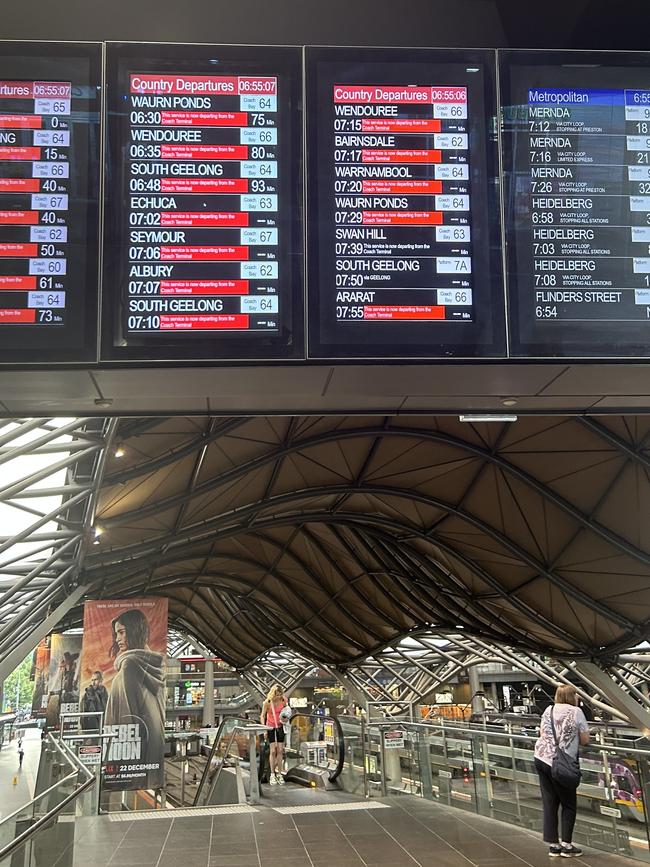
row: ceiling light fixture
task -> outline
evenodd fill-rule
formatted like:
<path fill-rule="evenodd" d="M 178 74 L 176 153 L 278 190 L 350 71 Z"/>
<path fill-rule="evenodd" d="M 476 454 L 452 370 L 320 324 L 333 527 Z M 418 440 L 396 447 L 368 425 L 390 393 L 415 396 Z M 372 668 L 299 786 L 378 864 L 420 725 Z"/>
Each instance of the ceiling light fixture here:
<path fill-rule="evenodd" d="M 516 422 L 518 418 L 517 415 L 485 413 L 479 413 L 477 414 L 463 414 L 459 415 L 459 420 L 462 422 Z"/>
<path fill-rule="evenodd" d="M 114 456 L 114 457 L 119 459 L 125 455 L 125 451 L 123 447 L 119 446 L 115 449 Z"/>
<path fill-rule="evenodd" d="M 112 407 L 113 403 L 113 399 L 101 397 L 94 400 L 94 404 L 99 408 L 108 408 Z"/>
<path fill-rule="evenodd" d="M 502 398 L 500 402 L 502 406 L 507 407 L 513 407 L 517 405 L 518 401 L 515 397 L 508 397 L 506 398 Z"/>

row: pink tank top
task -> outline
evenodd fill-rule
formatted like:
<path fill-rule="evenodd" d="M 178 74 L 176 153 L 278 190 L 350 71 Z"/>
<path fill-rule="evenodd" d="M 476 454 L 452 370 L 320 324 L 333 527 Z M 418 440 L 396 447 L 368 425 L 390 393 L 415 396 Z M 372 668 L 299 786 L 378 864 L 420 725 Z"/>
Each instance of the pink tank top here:
<path fill-rule="evenodd" d="M 280 713 L 284 706 L 284 701 L 281 699 L 273 703 L 268 703 L 266 715 L 266 725 L 276 728 L 280 727 L 282 724 L 280 718 Z"/>

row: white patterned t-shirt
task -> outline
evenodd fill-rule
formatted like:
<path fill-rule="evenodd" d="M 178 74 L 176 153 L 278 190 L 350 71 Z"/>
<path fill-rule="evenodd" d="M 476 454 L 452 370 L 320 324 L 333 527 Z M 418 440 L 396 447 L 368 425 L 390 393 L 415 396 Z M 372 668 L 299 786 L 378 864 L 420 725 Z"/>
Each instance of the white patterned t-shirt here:
<path fill-rule="evenodd" d="M 582 710 L 572 705 L 564 704 L 556 704 L 546 708 L 542 715 L 540 725 L 540 735 L 535 745 L 534 756 L 549 765 L 551 765 L 556 752 L 556 747 L 551 724 L 551 711 L 553 711 L 553 719 L 560 748 L 573 758 L 577 758 L 579 745 L 579 733 L 589 731 L 587 722 Z"/>

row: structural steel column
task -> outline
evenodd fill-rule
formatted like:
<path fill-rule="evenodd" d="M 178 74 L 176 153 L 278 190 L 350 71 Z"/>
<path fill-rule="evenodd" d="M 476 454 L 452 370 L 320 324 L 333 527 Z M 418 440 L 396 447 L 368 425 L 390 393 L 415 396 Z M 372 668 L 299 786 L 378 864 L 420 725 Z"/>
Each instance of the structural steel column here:
<path fill-rule="evenodd" d="M 214 663 L 212 658 L 205 658 L 205 686 L 204 697 L 203 720 L 203 726 L 215 726 L 214 680 Z"/>
<path fill-rule="evenodd" d="M 472 665 L 467 668 L 468 673 L 471 698 L 472 715 L 482 715 L 485 710 L 482 685 L 480 681 L 477 665 Z"/>
<path fill-rule="evenodd" d="M 581 676 L 595 687 L 602 695 L 606 697 L 613 707 L 623 713 L 630 723 L 645 733 L 650 733 L 650 713 L 615 682 L 607 672 L 592 662 L 586 661 L 578 661 L 571 667 Z"/>

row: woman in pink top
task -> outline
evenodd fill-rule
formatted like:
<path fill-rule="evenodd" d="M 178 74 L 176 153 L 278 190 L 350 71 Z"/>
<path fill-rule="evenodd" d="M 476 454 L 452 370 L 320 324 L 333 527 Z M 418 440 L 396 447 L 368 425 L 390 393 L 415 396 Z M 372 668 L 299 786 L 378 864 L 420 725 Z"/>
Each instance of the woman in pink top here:
<path fill-rule="evenodd" d="M 280 685 L 275 684 L 269 692 L 263 704 L 260 719 L 261 723 L 271 727 L 268 736 L 270 747 L 270 784 L 284 784 L 282 772 L 284 741 L 284 730 L 281 712 L 288 703 Z"/>

